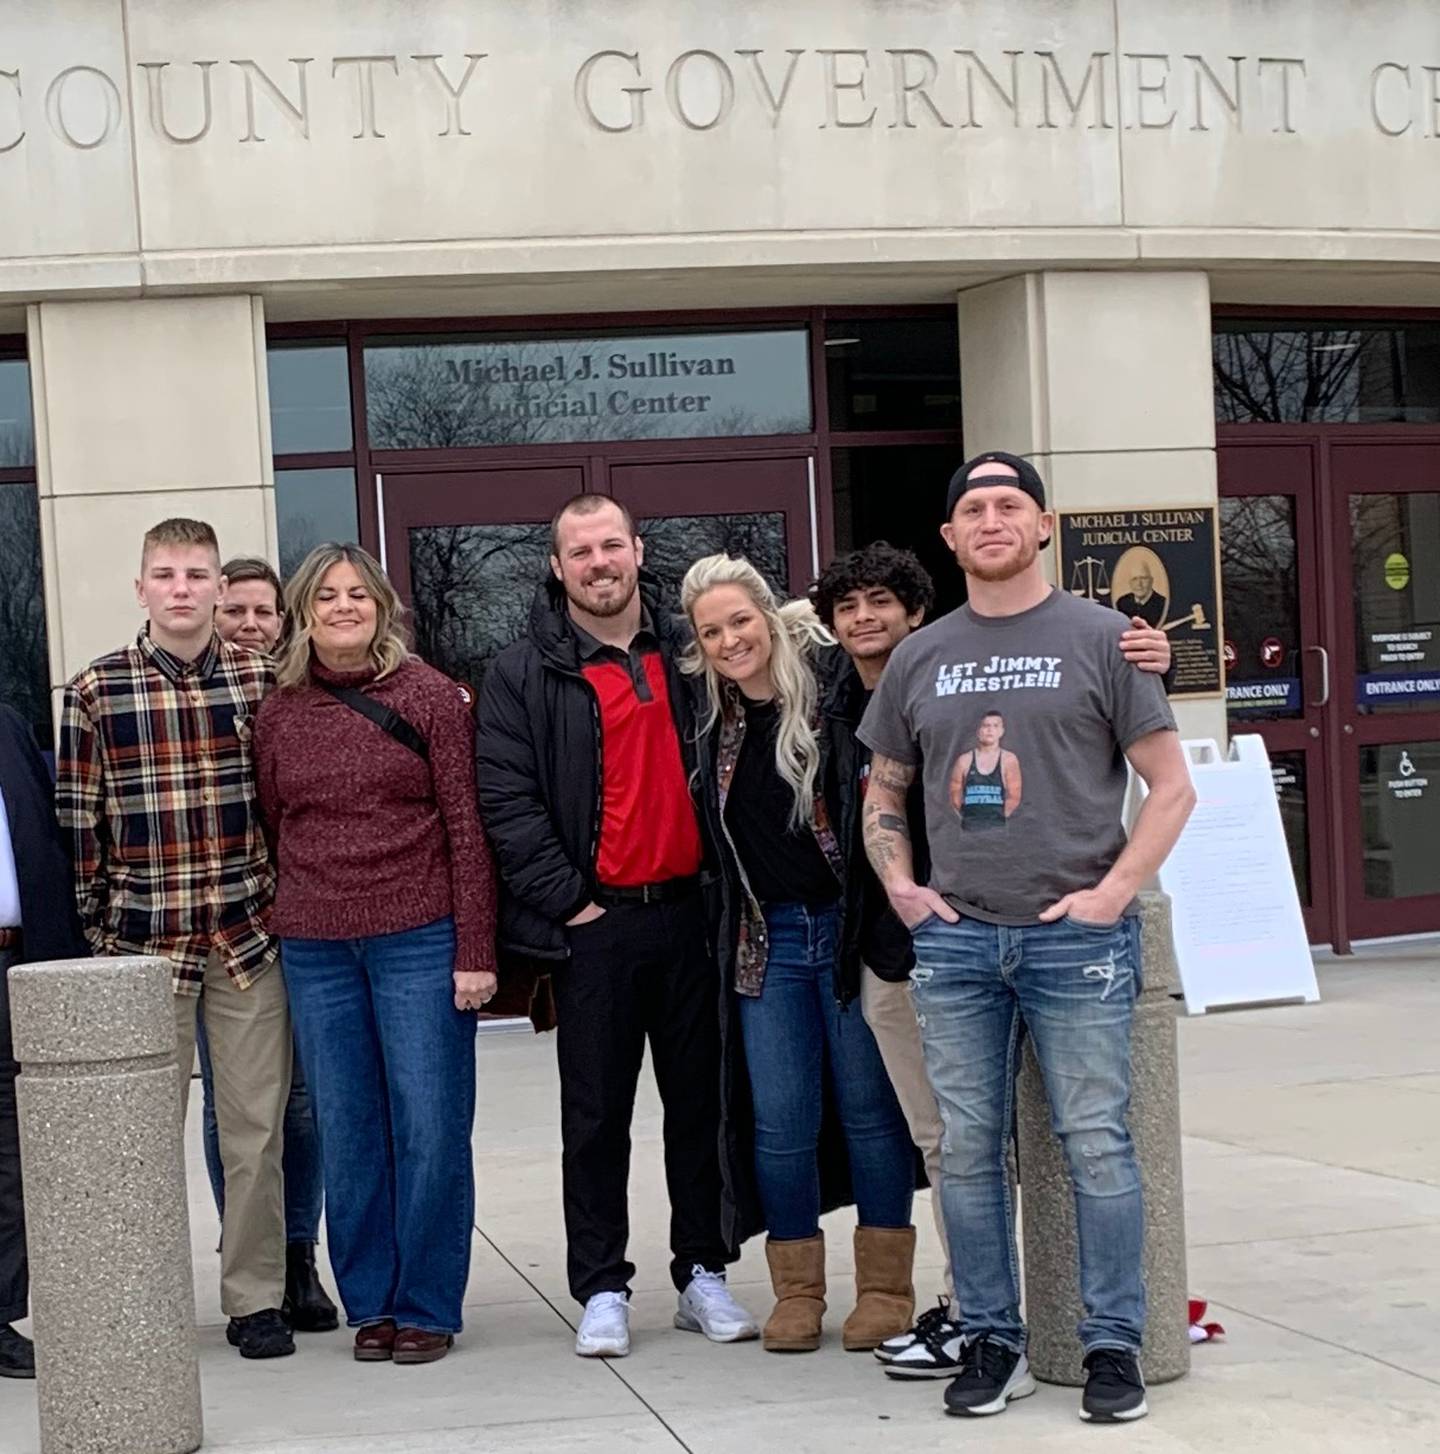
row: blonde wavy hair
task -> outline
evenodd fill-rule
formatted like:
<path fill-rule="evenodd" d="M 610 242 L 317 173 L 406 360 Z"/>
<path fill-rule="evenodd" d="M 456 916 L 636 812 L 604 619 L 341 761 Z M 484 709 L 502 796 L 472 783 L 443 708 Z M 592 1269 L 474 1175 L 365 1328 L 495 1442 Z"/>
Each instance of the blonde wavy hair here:
<path fill-rule="evenodd" d="M 312 653 L 311 640 L 315 623 L 315 598 L 328 571 L 338 563 L 347 562 L 354 568 L 377 607 L 376 630 L 369 647 L 369 657 L 381 679 L 394 671 L 411 656 L 403 627 L 405 611 L 402 602 L 377 561 L 359 546 L 332 542 L 319 545 L 306 556 L 285 587 L 285 606 L 289 630 L 277 660 L 277 684 L 283 688 L 309 684 Z"/>
<path fill-rule="evenodd" d="M 816 647 L 834 643 L 808 600 L 779 602 L 762 575 L 748 559 L 718 553 L 693 562 L 681 585 L 681 604 L 694 630 L 694 608 L 700 597 L 716 587 L 731 585 L 743 589 L 767 623 L 772 644 L 770 667 L 779 714 L 775 756 L 777 772 L 793 792 L 790 827 L 813 826 L 820 747 L 815 725 L 818 685 L 812 659 Z M 704 676 L 709 710 L 699 729 L 707 733 L 735 698 L 737 690 L 725 681 L 706 655 L 696 636 L 679 660 L 683 673 Z"/>

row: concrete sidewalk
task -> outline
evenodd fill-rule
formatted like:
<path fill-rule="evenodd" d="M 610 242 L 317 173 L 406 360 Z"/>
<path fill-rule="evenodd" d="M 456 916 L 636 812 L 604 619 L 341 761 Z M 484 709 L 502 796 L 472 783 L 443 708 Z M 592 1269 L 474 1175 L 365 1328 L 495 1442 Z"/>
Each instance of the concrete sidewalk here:
<path fill-rule="evenodd" d="M 570 1335 L 578 1310 L 565 1293 L 553 1039 L 518 1034 L 484 1036 L 475 1141 L 479 1212 L 465 1334 L 447 1361 L 418 1369 L 353 1363 L 348 1332 L 302 1338 L 295 1358 L 245 1365 L 225 1343 L 217 1295 L 216 1225 L 192 1113 L 188 1149 L 208 1447 L 252 1454 L 447 1454 L 451 1451 L 692 1451 L 696 1454 L 842 1454 L 853 1449 L 930 1450 L 941 1443 L 1046 1452 L 1111 1441 L 1137 1451 L 1273 1450 L 1301 1454 L 1440 1450 L 1440 953 L 1408 951 L 1321 963 L 1322 1005 L 1225 1014 L 1181 1023 L 1190 1285 L 1227 1329 L 1227 1340 L 1196 1348 L 1190 1378 L 1151 1390 L 1151 1418 L 1129 1429 L 1100 1432 L 1077 1421 L 1078 1391 L 1047 1387 L 1000 1418 L 974 1424 L 944 1417 L 941 1383 L 894 1384 L 868 1356 L 842 1353 L 837 1330 L 853 1298 L 848 1285 L 850 1214 L 830 1217 L 831 1310 L 825 1347 L 814 1356 L 767 1356 L 756 1343 L 720 1347 L 672 1329 L 658 1102 L 647 1079 L 637 1113 L 633 1178 L 634 1348 L 629 1359 L 605 1364 L 575 1358 Z M 0 1452 L 38 1451 L 34 1385 L 0 1381 Z M 770 1306 L 762 1250 L 752 1245 L 731 1277 L 740 1299 L 761 1316 Z M 916 1207 L 921 1247 L 916 1290 L 927 1301 L 940 1289 L 939 1260 L 927 1208 Z"/>

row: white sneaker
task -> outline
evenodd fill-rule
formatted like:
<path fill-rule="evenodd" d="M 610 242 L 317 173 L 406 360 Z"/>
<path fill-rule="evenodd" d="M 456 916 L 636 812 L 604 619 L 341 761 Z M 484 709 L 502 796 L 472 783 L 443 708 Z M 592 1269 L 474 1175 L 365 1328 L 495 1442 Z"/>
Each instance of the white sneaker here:
<path fill-rule="evenodd" d="M 617 1292 L 602 1292 L 594 1295 L 587 1301 L 581 1323 L 576 1335 L 575 1352 L 581 1357 L 626 1357 L 630 1350 L 629 1323 L 629 1306 L 626 1294 Z"/>
<path fill-rule="evenodd" d="M 674 1321 L 675 1327 L 682 1330 L 700 1332 L 713 1342 L 722 1343 L 753 1339 L 759 1336 L 759 1324 L 732 1297 L 723 1274 L 712 1273 L 698 1264 L 692 1268 L 692 1279 L 680 1295 Z"/>

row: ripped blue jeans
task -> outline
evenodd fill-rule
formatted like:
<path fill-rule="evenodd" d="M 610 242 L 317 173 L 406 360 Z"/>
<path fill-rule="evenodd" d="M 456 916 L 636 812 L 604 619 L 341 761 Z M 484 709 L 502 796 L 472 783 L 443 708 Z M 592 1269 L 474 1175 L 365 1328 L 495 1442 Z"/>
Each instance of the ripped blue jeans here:
<path fill-rule="evenodd" d="M 964 1335 L 988 1334 L 1013 1349 L 1023 1349 L 1025 1339 L 1007 1157 L 1021 1021 L 1031 1038 L 1049 1098 L 1052 1125 L 1062 1144 L 1075 1193 L 1084 1315 L 1077 1330 L 1085 1352 L 1104 1347 L 1139 1351 L 1146 1316 L 1142 1266 L 1143 1212 L 1139 1174 L 1127 1123 L 1130 1088 L 1130 1034 L 1140 975 L 1138 917 L 1102 928 L 1067 919 L 1048 925 L 1001 927 L 966 918 L 952 926 L 933 916 L 913 931 L 916 963 L 911 980 L 927 1065 L 944 1124 L 942 1199 Z"/>

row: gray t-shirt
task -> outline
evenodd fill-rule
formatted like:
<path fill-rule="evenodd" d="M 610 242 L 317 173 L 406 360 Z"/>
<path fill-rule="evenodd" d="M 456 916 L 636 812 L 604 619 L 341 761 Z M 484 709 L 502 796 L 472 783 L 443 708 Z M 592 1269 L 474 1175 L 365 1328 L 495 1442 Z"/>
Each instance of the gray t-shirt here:
<path fill-rule="evenodd" d="M 981 617 L 962 607 L 903 641 L 894 652 L 865 715 L 858 735 L 874 752 L 909 765 L 923 763 L 928 843 L 932 858 L 931 885 L 963 914 L 996 924 L 1033 925 L 1043 909 L 1068 893 L 1096 886 L 1126 845 L 1121 815 L 1128 776 L 1123 751 L 1141 736 L 1176 726 L 1160 679 L 1127 663 L 1117 641 L 1129 623 L 1115 611 L 1054 590 L 1042 603 L 1016 616 Z"/>

